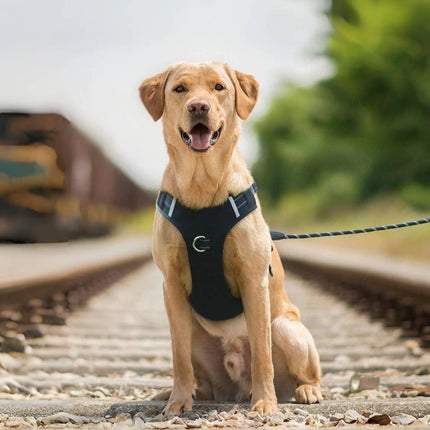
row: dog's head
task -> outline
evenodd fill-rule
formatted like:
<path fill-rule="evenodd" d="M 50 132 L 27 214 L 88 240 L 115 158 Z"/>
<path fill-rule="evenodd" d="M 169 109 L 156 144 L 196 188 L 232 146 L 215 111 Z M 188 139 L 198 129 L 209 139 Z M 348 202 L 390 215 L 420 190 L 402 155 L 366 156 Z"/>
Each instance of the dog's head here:
<path fill-rule="evenodd" d="M 211 62 L 198 64 L 181 63 L 170 67 L 165 71 L 143 81 L 139 89 L 143 103 L 155 121 L 162 117 L 166 140 L 169 145 L 186 145 L 192 152 L 201 154 L 209 150 L 219 141 L 220 145 L 224 135 L 228 135 L 233 130 L 237 130 L 238 118 L 246 119 L 254 107 L 258 93 L 258 84 L 253 77 L 234 70 L 224 64 Z"/>

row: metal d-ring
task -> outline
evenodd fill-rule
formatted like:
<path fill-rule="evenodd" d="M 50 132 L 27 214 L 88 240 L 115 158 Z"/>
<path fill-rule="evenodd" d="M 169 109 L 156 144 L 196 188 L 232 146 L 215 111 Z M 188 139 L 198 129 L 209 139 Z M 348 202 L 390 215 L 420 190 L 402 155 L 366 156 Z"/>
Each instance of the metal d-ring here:
<path fill-rule="evenodd" d="M 196 246 L 196 241 L 199 239 L 206 239 L 206 237 L 201 235 L 202 236 L 197 236 L 193 239 L 192 246 L 195 251 L 202 253 L 206 251 L 206 249 L 201 249 Z"/>

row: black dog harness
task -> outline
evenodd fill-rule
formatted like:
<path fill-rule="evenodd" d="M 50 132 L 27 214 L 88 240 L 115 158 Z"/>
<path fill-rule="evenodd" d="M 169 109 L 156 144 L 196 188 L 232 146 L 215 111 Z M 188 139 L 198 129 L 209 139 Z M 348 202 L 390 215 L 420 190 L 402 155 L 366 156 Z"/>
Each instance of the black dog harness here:
<path fill-rule="evenodd" d="M 192 291 L 189 297 L 190 302 L 194 310 L 203 317 L 213 320 L 224 320 L 237 316 L 243 312 L 242 301 L 231 294 L 224 275 L 223 264 L 223 246 L 226 235 L 233 226 L 257 207 L 255 196 L 256 187 L 253 183 L 248 189 L 236 196 L 229 196 L 225 202 L 218 206 L 204 208 L 196 210 L 182 206 L 175 198 L 165 191 L 161 191 L 157 198 L 156 207 L 169 221 L 173 223 L 182 235 L 186 243 L 192 279 Z"/>

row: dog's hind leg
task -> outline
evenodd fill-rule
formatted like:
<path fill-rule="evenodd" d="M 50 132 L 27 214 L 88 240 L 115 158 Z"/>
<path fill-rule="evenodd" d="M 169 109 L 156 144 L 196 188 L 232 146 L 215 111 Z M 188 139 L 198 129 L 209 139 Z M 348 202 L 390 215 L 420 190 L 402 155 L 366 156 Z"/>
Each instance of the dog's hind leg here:
<path fill-rule="evenodd" d="M 283 390 L 279 399 L 282 401 L 287 392 L 291 391 L 281 385 L 295 383 L 295 398 L 300 403 L 314 403 L 322 401 L 320 389 L 320 382 L 321 378 L 319 358 L 312 336 L 305 326 L 298 319 L 289 319 L 288 316 L 280 316 L 273 320 L 272 325 L 272 338 L 275 354 L 274 353 L 275 375 L 278 380 L 274 382 L 278 392 Z M 280 363 L 283 357 L 285 363 Z"/>

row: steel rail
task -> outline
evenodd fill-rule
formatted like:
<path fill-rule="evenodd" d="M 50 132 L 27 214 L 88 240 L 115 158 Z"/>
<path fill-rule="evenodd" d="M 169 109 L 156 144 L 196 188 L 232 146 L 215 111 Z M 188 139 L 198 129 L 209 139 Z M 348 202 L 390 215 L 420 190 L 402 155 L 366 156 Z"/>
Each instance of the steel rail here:
<path fill-rule="evenodd" d="M 101 276 L 111 270 L 124 269 L 142 264 L 151 258 L 150 247 L 145 241 L 127 238 L 109 238 L 103 239 L 80 241 L 72 243 L 25 245 L 1 245 L 0 250 L 0 255 L 8 256 L 8 258 L 3 257 L 3 264 L 0 263 L 0 309 L 24 305 L 26 301 L 34 298 L 45 299 L 56 293 L 64 292 L 75 288 L 87 280 Z"/>
<path fill-rule="evenodd" d="M 423 263 L 402 260 L 397 258 L 366 254 L 357 252 L 310 246 L 302 246 L 282 243 L 277 246 L 285 266 L 289 270 L 317 274 L 336 281 L 373 293 L 378 291 L 393 297 L 405 297 L 421 305 L 430 305 L 430 266 Z"/>

